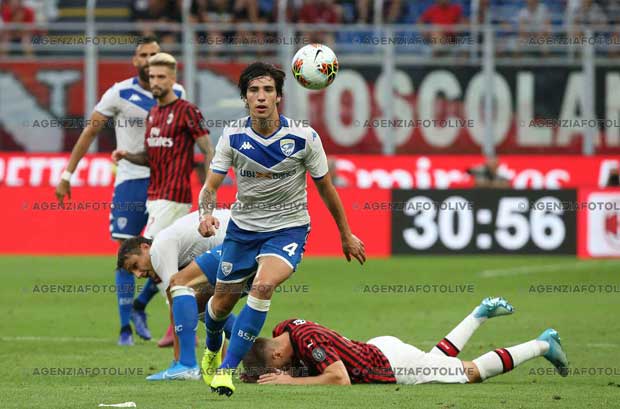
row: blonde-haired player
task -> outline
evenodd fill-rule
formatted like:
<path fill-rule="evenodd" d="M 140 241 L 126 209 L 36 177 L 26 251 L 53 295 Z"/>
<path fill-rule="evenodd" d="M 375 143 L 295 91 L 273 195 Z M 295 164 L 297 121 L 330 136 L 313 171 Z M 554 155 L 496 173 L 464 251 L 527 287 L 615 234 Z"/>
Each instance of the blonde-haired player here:
<path fill-rule="evenodd" d="M 176 81 L 177 62 L 171 54 L 159 53 L 149 58 L 149 84 L 157 103 L 148 113 L 143 150 L 135 153 L 124 150 L 115 150 L 112 155 L 113 160 L 117 161 L 125 159 L 133 163 L 151 168 L 151 176 L 148 188 L 148 199 L 145 205 L 150 216 L 144 233 L 145 237 L 152 238 L 160 231 L 177 219 L 189 213 L 192 199 L 190 176 L 193 168 L 194 147 L 195 143 L 205 155 L 205 167 L 209 166 L 213 150 L 203 116 L 197 106 L 185 100 L 178 98 L 172 89 Z M 169 328 L 169 338 L 172 339 L 172 332 Z"/>
<path fill-rule="evenodd" d="M 96 136 L 112 118 L 114 122 L 117 149 L 128 152 L 135 153 L 144 150 L 144 141 L 146 125 L 145 119 L 149 111 L 156 103 L 149 81 L 149 59 L 160 53 L 160 48 L 155 37 L 144 37 L 139 41 L 131 61 L 137 72 L 136 76 L 114 84 L 103 95 L 95 107 L 88 124 L 81 134 L 73 149 L 67 166 L 56 189 L 56 196 L 61 204 L 65 197 L 71 198 L 71 176 L 76 171 L 80 159 L 85 155 Z M 146 209 L 147 189 L 149 183 L 150 169 L 144 164 L 137 164 L 123 159 L 118 162 L 110 218 L 110 230 L 112 238 L 121 243 L 125 240 L 140 235 L 148 220 Z M 151 335 L 146 322 L 145 306 L 158 290 L 152 280 L 148 280 L 139 296 L 134 300 L 135 281 L 133 275 L 121 268 L 116 270 L 116 282 L 120 327 L 119 345 L 133 345 L 133 337 L 130 321 L 133 321 L 137 334 L 144 339 L 150 339 Z M 179 98 L 185 98 L 185 91 L 181 85 L 172 83 L 172 93 Z M 144 233 L 152 236 L 156 233 L 152 230 Z"/>

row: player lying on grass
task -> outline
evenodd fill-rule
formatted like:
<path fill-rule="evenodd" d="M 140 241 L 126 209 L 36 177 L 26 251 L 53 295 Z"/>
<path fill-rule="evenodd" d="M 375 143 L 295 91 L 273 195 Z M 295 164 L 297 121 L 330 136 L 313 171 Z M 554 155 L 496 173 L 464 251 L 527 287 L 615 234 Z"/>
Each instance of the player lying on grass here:
<path fill-rule="evenodd" d="M 203 313 L 206 304 L 213 294 L 225 229 L 220 230 L 215 236 L 204 238 L 197 232 L 198 212 L 193 212 L 179 219 L 159 233 L 154 240 L 138 237 L 125 241 L 119 250 L 117 262 L 120 268 L 124 268 L 132 273 L 138 278 L 151 278 L 156 281 L 159 289 L 168 299 L 171 306 L 171 320 L 175 325 L 175 358 L 170 368 L 148 377 L 149 380 L 200 379 L 200 370 L 196 363 L 195 348 L 196 331 L 199 310 Z M 226 319 L 224 331 L 229 339 L 235 317 L 233 313 Z M 218 215 L 223 224 L 227 224 L 230 217 L 229 210 L 217 210 L 213 212 Z M 206 283 L 206 286 L 202 286 L 198 292 L 198 301 L 193 288 Z"/>
<path fill-rule="evenodd" d="M 479 326 L 489 318 L 513 313 L 513 308 L 504 298 L 485 298 L 482 303 L 428 353 L 391 336 L 385 336 L 374 338 L 365 343 L 350 340 L 332 330 L 312 322 L 296 319 L 283 321 L 273 329 L 273 338 L 258 338 L 243 361 L 246 371 L 242 376 L 243 381 L 264 384 L 292 384 L 299 385 L 322 384 L 394 383 L 402 384 L 445 383 L 476 383 L 506 372 L 531 359 L 542 356 L 551 362 L 562 376 L 566 376 L 568 371 L 568 361 L 560 343 L 560 337 L 555 329 L 547 329 L 538 338 L 512 347 L 495 349 L 471 361 L 462 361 L 456 357 Z"/>

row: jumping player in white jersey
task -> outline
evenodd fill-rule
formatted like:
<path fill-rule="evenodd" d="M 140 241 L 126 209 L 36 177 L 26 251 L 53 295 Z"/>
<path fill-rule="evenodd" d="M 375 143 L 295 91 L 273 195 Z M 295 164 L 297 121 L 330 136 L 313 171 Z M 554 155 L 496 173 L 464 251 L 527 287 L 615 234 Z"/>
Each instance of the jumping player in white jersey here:
<path fill-rule="evenodd" d="M 132 61 L 138 76 L 116 83 L 106 91 L 92 113 L 89 123 L 82 132 L 73 149 L 67 166 L 56 189 L 56 197 L 62 203 L 65 196 L 71 198 L 70 182 L 72 174 L 96 137 L 111 118 L 114 122 L 117 149 L 133 152 L 144 151 L 144 145 L 147 113 L 157 103 L 149 89 L 148 59 L 161 51 L 155 37 L 144 37 L 136 48 Z M 118 164 L 115 181 L 110 218 L 110 230 L 112 238 L 121 241 L 140 235 L 148 220 L 146 205 L 150 171 L 149 166 L 140 166 L 122 159 Z M 118 345 L 134 345 L 130 320 L 134 322 L 137 334 L 142 338 L 147 340 L 151 338 L 146 322 L 146 315 L 144 309 L 157 290 L 153 282 L 148 280 L 139 296 L 134 300 L 135 281 L 133 275 L 123 269 L 116 269 L 117 298 L 121 330 Z M 175 83 L 174 92 L 181 98 L 185 98 L 185 91 L 181 85 Z"/>
<path fill-rule="evenodd" d="M 225 234 L 225 228 L 230 218 L 230 210 L 215 210 L 214 214 L 224 227 L 218 231 L 216 235 L 206 238 L 201 236 L 196 229 L 199 218 L 197 211 L 180 218 L 159 233 L 153 240 L 140 236 L 126 240 L 121 246 L 118 253 L 117 262 L 119 268 L 124 268 L 132 273 L 138 278 L 153 278 L 164 296 L 168 297 L 171 307 L 171 316 L 176 333 L 173 364 L 168 369 L 149 376 L 146 380 L 155 380 L 200 379 L 200 370 L 196 361 L 195 348 L 196 330 L 199 313 L 203 312 L 207 300 L 212 296 L 216 281 L 216 275 L 221 255 L 221 247 Z M 232 313 L 227 319 L 224 331 L 229 338 L 235 317 Z"/>
<path fill-rule="evenodd" d="M 200 224 L 199 231 L 204 236 L 214 235 L 221 225 L 212 212 L 215 207 L 217 190 L 229 169 L 234 167 L 238 192 L 222 249 L 222 258 L 218 269 L 215 295 L 209 300 L 205 321 L 207 329 L 207 346 L 202 364 L 203 377 L 212 390 L 230 396 L 234 391 L 232 374 L 259 334 L 264 324 L 274 290 L 292 274 L 300 262 L 310 227 L 310 220 L 307 208 L 306 171 L 312 176 L 321 197 L 330 211 L 339 229 L 344 254 L 349 262 L 353 256 L 363 265 L 366 257 L 363 242 L 352 234 L 341 202 L 328 173 L 327 159 L 318 135 L 311 127 L 295 125 L 291 120 L 278 113 L 285 73 L 270 64 L 257 62 L 248 66 L 241 74 L 238 85 L 242 99 L 246 102 L 250 115 L 238 121 L 238 126 L 225 128 L 218 142 L 208 175 L 199 197 Z M 224 361 L 221 356 L 222 330 L 225 320 L 238 300 L 240 292 L 232 290 L 254 275 L 254 282 L 246 304 L 236 320 L 229 348 Z"/>

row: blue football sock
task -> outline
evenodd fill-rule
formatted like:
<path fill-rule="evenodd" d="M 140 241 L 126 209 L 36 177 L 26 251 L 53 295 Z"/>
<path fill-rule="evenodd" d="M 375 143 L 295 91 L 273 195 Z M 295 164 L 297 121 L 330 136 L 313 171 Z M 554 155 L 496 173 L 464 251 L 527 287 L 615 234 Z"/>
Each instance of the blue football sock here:
<path fill-rule="evenodd" d="M 223 329 L 226 338 L 230 340 L 233 328 L 233 327 L 237 317 L 234 313 L 230 313 L 230 314 L 226 320 Z"/>
<path fill-rule="evenodd" d="M 191 288 L 183 286 L 176 286 L 171 289 L 172 300 L 173 304 L 172 307 L 175 331 L 179 340 L 180 353 L 179 358 L 179 362 L 183 365 L 192 367 L 196 365 L 195 344 L 195 339 L 198 322 L 198 313 L 196 301 L 194 293 Z"/>
<path fill-rule="evenodd" d="M 234 325 L 232 337 L 225 357 L 220 368 L 224 368 L 235 369 L 252 346 L 256 337 L 258 336 L 264 324 L 270 305 L 270 300 L 261 300 L 249 295 L 247 302 L 237 318 Z"/>
<path fill-rule="evenodd" d="M 213 352 L 217 351 L 221 348 L 223 339 L 221 335 L 225 325 L 229 321 L 225 318 L 221 320 L 217 320 L 211 309 L 211 304 L 212 298 L 210 298 L 205 312 L 206 341 L 206 348 Z"/>
<path fill-rule="evenodd" d="M 116 288 L 120 322 L 120 327 L 125 327 L 129 325 L 130 321 L 134 295 L 135 279 L 131 273 L 124 269 L 116 269 Z"/>
<path fill-rule="evenodd" d="M 149 277 L 146 282 L 140 293 L 136 299 L 137 303 L 136 304 L 142 307 L 143 310 L 153 297 L 158 291 L 157 287 L 153 280 Z"/>

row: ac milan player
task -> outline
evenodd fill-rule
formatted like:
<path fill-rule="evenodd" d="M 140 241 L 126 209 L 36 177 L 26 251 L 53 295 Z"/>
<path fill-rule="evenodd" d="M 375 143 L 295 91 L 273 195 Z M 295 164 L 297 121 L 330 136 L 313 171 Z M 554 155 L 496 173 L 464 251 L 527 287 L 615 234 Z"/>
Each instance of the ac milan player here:
<path fill-rule="evenodd" d="M 157 100 L 157 105 L 151 109 L 146 119 L 145 150 L 139 153 L 132 153 L 122 150 L 116 150 L 111 154 L 114 161 L 125 159 L 133 163 L 150 167 L 151 175 L 147 193 L 148 199 L 146 203 L 149 219 L 143 235 L 150 238 L 179 218 L 189 213 L 191 206 L 191 191 L 190 180 L 193 164 L 194 142 L 205 155 L 205 167 L 208 169 L 211 160 L 213 149 L 201 112 L 194 104 L 179 98 L 173 91 L 173 85 L 176 81 L 177 61 L 168 53 L 158 53 L 149 59 L 149 84 L 153 95 Z M 169 340 L 173 337 L 169 329 Z"/>
<path fill-rule="evenodd" d="M 190 178 L 193 166 L 194 142 L 198 145 L 202 152 L 206 155 L 205 166 L 209 166 L 213 150 L 201 112 L 194 104 L 178 98 L 171 88 L 176 80 L 176 60 L 168 53 L 159 53 L 149 59 L 149 81 L 151 90 L 158 104 L 151 109 L 146 119 L 147 125 L 145 136 L 145 151 L 138 153 L 131 153 L 121 150 L 115 150 L 112 154 L 112 160 L 126 159 L 137 164 L 148 165 L 151 169 L 151 177 L 148 189 L 147 209 L 150 217 L 143 236 L 151 237 L 180 217 L 188 213 L 191 207 L 191 193 Z"/>
<path fill-rule="evenodd" d="M 489 352 L 472 361 L 463 361 L 455 358 L 478 327 L 489 318 L 511 314 L 514 308 L 504 298 L 485 298 L 482 303 L 428 353 L 391 336 L 375 337 L 366 343 L 349 340 L 336 332 L 313 322 L 297 319 L 286 320 L 275 326 L 272 339 L 258 338 L 243 361 L 246 372 L 243 376 L 245 382 L 257 382 L 263 384 L 332 384 L 383 383 L 415 384 L 430 383 L 475 383 L 509 371 L 527 360 L 542 356 L 551 362 L 562 376 L 566 376 L 568 371 L 568 361 L 560 343 L 560 338 L 556 330 L 547 329 L 537 339 L 518 345 Z"/>
<path fill-rule="evenodd" d="M 71 157 L 56 189 L 56 195 L 61 205 L 66 195 L 71 200 L 71 177 L 99 132 L 105 127 L 109 119 L 113 119 L 117 149 L 133 152 L 138 152 L 144 150 L 145 118 L 149 111 L 156 103 L 150 89 L 148 59 L 161 51 L 155 37 L 145 37 L 140 40 L 131 61 L 137 72 L 136 76 L 116 83 L 105 92 L 95 107 L 88 124 L 82 132 L 71 153 Z M 147 223 L 148 215 L 145 210 L 150 171 L 149 167 L 137 165 L 121 159 L 117 167 L 110 216 L 110 236 L 121 244 L 124 240 L 139 236 Z M 135 280 L 133 275 L 124 269 L 116 269 L 115 276 L 120 326 L 119 345 L 129 346 L 134 344 L 130 321 L 134 322 L 136 332 L 142 339 L 151 340 L 151 335 L 147 324 L 145 307 L 157 292 L 157 287 L 150 278 L 134 301 Z M 173 84 L 173 91 L 181 98 L 185 98 L 185 91 L 180 84 Z"/>

